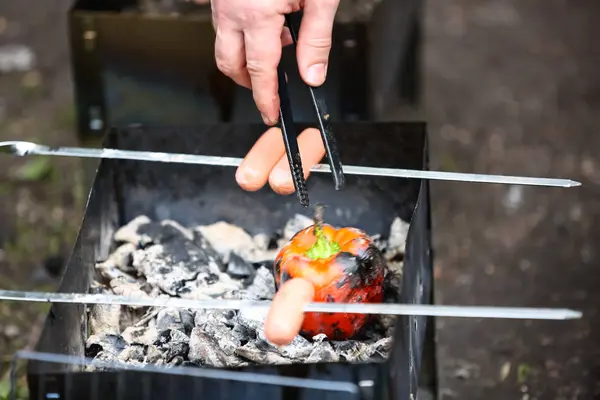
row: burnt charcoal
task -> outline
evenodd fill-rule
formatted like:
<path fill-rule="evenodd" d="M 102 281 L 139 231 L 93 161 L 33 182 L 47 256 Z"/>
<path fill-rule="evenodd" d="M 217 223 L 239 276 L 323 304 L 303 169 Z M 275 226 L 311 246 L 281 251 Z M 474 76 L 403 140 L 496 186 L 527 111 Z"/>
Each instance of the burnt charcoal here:
<path fill-rule="evenodd" d="M 150 236 L 143 234 L 139 231 L 140 228 L 153 222 L 146 216 L 138 216 L 131 221 L 127 224 L 123 226 L 115 232 L 114 237 L 115 242 L 125 242 L 133 244 L 137 246 L 139 245 L 144 246 L 152 242 L 152 238 Z"/>
<path fill-rule="evenodd" d="M 206 334 L 199 328 L 193 328 L 191 335 L 189 345 L 188 359 L 191 361 L 200 365 L 206 365 L 216 367 L 227 367 L 227 355 L 220 349 L 216 340 L 211 336 Z"/>
<path fill-rule="evenodd" d="M 296 233 L 314 224 L 312 219 L 300 214 L 296 214 L 292 219 L 288 220 L 284 228 L 283 233 L 283 239 L 286 241 L 290 241 Z"/>
<path fill-rule="evenodd" d="M 121 305 L 110 305 L 98 304 L 90 307 L 89 316 L 89 325 L 91 335 L 102 333 L 119 334 L 120 332 Z"/>
<path fill-rule="evenodd" d="M 101 304 L 90 305 L 88 317 L 89 327 L 91 335 L 106 333 L 104 334 L 113 334 L 118 335 L 120 332 L 121 305 Z M 95 286 L 89 291 L 93 294 L 109 294 L 109 291 L 100 286 Z"/>
<path fill-rule="evenodd" d="M 255 258 L 255 243 L 252 237 L 245 231 L 241 228 L 225 222 L 218 222 L 212 225 L 202 226 L 196 228 L 208 241 L 212 246 L 221 256 L 224 262 L 228 262 L 231 253 L 236 252 L 245 259 L 252 262 Z"/>
<path fill-rule="evenodd" d="M 243 327 L 251 331 L 263 330 L 266 318 L 268 311 L 267 309 L 251 308 L 240 309 L 237 315 L 237 323 Z"/>
<path fill-rule="evenodd" d="M 276 346 L 270 343 L 266 338 L 262 330 L 258 332 L 257 337 L 268 345 L 270 351 L 276 351 L 284 357 L 296 360 L 301 360 L 309 356 L 313 350 L 313 344 L 299 334 L 287 345 L 281 346 Z"/>
<path fill-rule="evenodd" d="M 264 364 L 315 363 L 343 361 L 358 362 L 385 358 L 389 354 L 395 316 L 375 316 L 353 341 L 328 341 L 326 335 L 317 335 L 310 340 L 298 335 L 287 346 L 276 346 L 268 341 L 263 331 L 268 309 L 249 308 L 234 310 L 158 308 L 119 306 L 94 306 L 89 309 L 89 322 L 92 333 L 85 353 L 110 363 L 227 367 Z M 138 217 L 115 233 L 115 240 L 123 243 L 103 262 L 96 265 L 101 285 L 95 284 L 93 290 L 138 297 L 179 297 L 191 299 L 271 300 L 274 295 L 273 259 L 281 247 L 300 230 L 312 225 L 312 219 L 297 214 L 278 235 L 259 234 L 253 237 L 239 227 L 224 222 L 188 229 L 172 221 L 153 222 L 145 217 Z M 372 239 L 387 261 L 385 285 L 385 302 L 398 302 L 402 281 L 403 255 L 408 224 L 396 218 L 387 239 L 375 234 Z"/>
<path fill-rule="evenodd" d="M 153 344 L 157 340 L 158 336 L 158 332 L 155 326 L 129 326 L 120 334 L 126 342 L 130 344 L 138 344 L 147 346 Z"/>
<path fill-rule="evenodd" d="M 222 297 L 223 299 L 234 300 L 248 300 L 255 301 L 260 300 L 260 298 L 257 294 L 249 292 L 250 291 L 243 289 L 239 289 L 241 290 L 235 290 L 228 292 L 225 293 Z"/>
<path fill-rule="evenodd" d="M 194 319 L 194 323 L 196 327 L 200 327 L 204 328 L 208 325 L 228 325 L 231 319 L 235 318 L 236 311 L 232 310 L 198 310 L 195 315 Z"/>
<path fill-rule="evenodd" d="M 190 333 L 194 326 L 194 315 L 190 310 L 184 309 L 169 308 L 159 311 L 156 317 L 156 329 L 160 332 L 169 329 L 176 329 L 185 333 L 186 335 Z"/>
<path fill-rule="evenodd" d="M 277 248 L 270 248 L 269 245 L 270 245 L 272 241 L 270 236 L 266 234 L 262 233 L 261 233 L 254 236 L 253 239 L 256 248 L 259 250 L 265 251 L 270 250 L 274 250 Z"/>
<path fill-rule="evenodd" d="M 146 363 L 157 364 L 158 364 L 160 360 L 164 362 L 164 358 L 163 353 L 157 346 L 151 345 L 149 347 L 148 345 L 146 352 L 146 356 L 144 360 Z"/>
<path fill-rule="evenodd" d="M 86 351 L 85 353 L 87 357 L 95 357 L 98 353 L 102 352 L 105 354 L 109 354 L 116 357 L 120 352 L 124 350 L 127 344 L 120 335 L 103 333 L 90 336 L 86 342 Z"/>
<path fill-rule="evenodd" d="M 255 277 L 252 283 L 247 289 L 251 293 L 257 296 L 262 299 L 270 299 L 274 297 L 275 291 L 275 281 L 271 270 L 270 270 L 265 267 L 260 267 L 256 272 Z"/>
<path fill-rule="evenodd" d="M 238 332 L 234 332 L 231 330 L 227 330 L 214 335 L 217 340 L 219 346 L 227 356 L 232 356 L 235 354 L 235 350 L 241 345 L 244 338 L 241 337 Z"/>
<path fill-rule="evenodd" d="M 189 344 L 185 342 L 172 342 L 167 345 L 163 347 L 163 351 L 164 357 L 167 363 L 170 363 L 173 359 L 177 357 L 182 357 L 180 358 L 186 357 L 189 351 Z"/>
<path fill-rule="evenodd" d="M 159 311 L 156 317 L 156 329 L 160 332 L 170 329 L 174 329 L 179 330 L 185 332 L 184 324 L 182 320 L 180 310 L 175 308 L 167 308 Z"/>
<path fill-rule="evenodd" d="M 222 268 L 223 273 L 224 271 L 225 264 L 221 255 L 216 251 L 208 240 L 204 236 L 199 230 L 192 230 L 193 243 L 210 257 L 215 259 Z"/>
<path fill-rule="evenodd" d="M 215 297 L 219 296 L 219 297 L 228 292 L 242 288 L 242 282 L 234 280 L 228 275 L 226 273 L 202 272 L 198 276 L 195 282 L 195 286 L 191 285 L 191 290 L 199 292 L 206 296 Z"/>
<path fill-rule="evenodd" d="M 399 218 L 395 218 L 391 225 L 388 240 L 388 247 L 385 255 L 388 260 L 391 260 L 405 253 L 405 246 L 409 228 L 410 225 Z"/>
<path fill-rule="evenodd" d="M 168 329 L 159 333 L 158 337 L 154 344 L 163 354 L 164 360 L 168 363 L 175 357 L 180 356 L 185 357 L 189 350 L 189 344 L 190 338 L 178 329 Z"/>
<path fill-rule="evenodd" d="M 143 250 L 139 250 L 134 253 L 134 266 L 143 273 L 149 283 L 158 287 L 165 292 L 172 295 L 176 295 L 178 290 L 184 286 L 186 281 L 194 280 L 200 272 L 214 270 L 219 271 L 221 268 L 218 264 L 217 260 L 208 256 L 190 241 L 184 240 L 161 244 L 153 245 Z"/>
<path fill-rule="evenodd" d="M 179 355 L 174 357 L 167 363 L 171 366 L 179 366 L 183 364 L 184 362 L 184 357 Z"/>
<path fill-rule="evenodd" d="M 310 354 L 306 360 L 306 363 L 333 362 L 338 362 L 340 358 L 329 342 L 321 342 L 319 343 L 315 343 L 313 350 Z"/>
<path fill-rule="evenodd" d="M 372 347 L 362 342 L 356 341 L 342 341 L 338 342 L 332 342 L 333 347 L 340 356 L 342 360 L 350 362 L 360 362 L 369 360 L 373 353 Z"/>
<path fill-rule="evenodd" d="M 247 278 L 251 278 L 254 274 L 255 270 L 252 264 L 248 262 L 234 252 L 232 252 L 230 256 L 229 261 L 227 268 L 227 273 L 234 278 L 241 279 Z"/>
<path fill-rule="evenodd" d="M 327 340 L 327 335 L 321 333 L 316 335 L 315 334 L 312 339 L 314 343 L 320 343 Z"/>
<path fill-rule="evenodd" d="M 129 273 L 133 273 L 136 271 L 132 264 L 133 264 L 133 253 L 136 249 L 135 245 L 131 243 L 125 243 L 117 248 L 110 256 L 106 262 L 107 263 L 112 263 L 115 267 L 124 272 Z"/>
<path fill-rule="evenodd" d="M 144 347 L 139 345 L 132 345 L 127 347 L 119 354 L 118 359 L 123 362 L 137 362 L 142 363 L 145 358 L 145 354 Z"/>
<path fill-rule="evenodd" d="M 392 343 L 392 337 L 387 337 L 379 340 L 373 344 L 373 348 L 383 357 L 387 357 L 391 349 Z"/>
<path fill-rule="evenodd" d="M 381 234 L 371 235 L 370 238 L 371 240 L 380 251 L 384 253 L 386 252 L 388 247 L 388 243 L 387 240 L 383 239 Z"/>
<path fill-rule="evenodd" d="M 149 299 L 150 297 L 142 288 L 141 282 L 125 280 L 122 276 L 117 278 L 113 279 L 109 282 L 109 285 L 115 295 L 128 296 L 145 299 Z"/>
<path fill-rule="evenodd" d="M 181 310 L 180 311 L 180 316 L 183 326 L 184 330 L 183 330 L 186 335 L 190 334 L 195 325 L 195 314 L 191 310 L 183 309 Z"/>
<path fill-rule="evenodd" d="M 250 342 L 236 350 L 236 354 L 241 357 L 255 363 L 260 364 L 291 364 L 291 360 L 285 358 L 273 351 L 267 350 L 269 349 L 259 348 L 254 342 Z"/>
<path fill-rule="evenodd" d="M 106 261 L 101 263 L 96 263 L 95 268 L 96 272 L 102 277 L 103 282 L 109 282 L 115 279 L 121 279 L 127 282 L 136 282 L 136 279 L 132 276 L 125 273 L 118 268 L 110 261 Z"/>

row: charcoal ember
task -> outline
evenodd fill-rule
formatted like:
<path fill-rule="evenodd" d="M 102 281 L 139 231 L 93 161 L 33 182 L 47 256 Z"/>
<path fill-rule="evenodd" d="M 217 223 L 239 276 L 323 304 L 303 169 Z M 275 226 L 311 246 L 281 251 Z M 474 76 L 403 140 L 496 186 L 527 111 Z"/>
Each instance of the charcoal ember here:
<path fill-rule="evenodd" d="M 312 351 L 308 357 L 305 362 L 308 363 L 331 362 L 339 362 L 339 356 L 333 348 L 329 342 L 318 342 L 320 343 L 315 343 Z"/>
<path fill-rule="evenodd" d="M 397 217 L 393 221 L 391 225 L 385 255 L 388 260 L 391 260 L 405 253 L 405 248 L 406 240 L 408 233 L 410 225 L 401 219 Z"/>
<path fill-rule="evenodd" d="M 170 329 L 175 329 L 184 332 L 186 335 L 190 333 L 194 326 L 194 314 L 188 309 L 166 308 L 159 311 L 156 317 L 156 329 L 160 332 Z"/>
<path fill-rule="evenodd" d="M 235 350 L 237 355 L 254 363 L 259 364 L 275 365 L 286 364 L 291 364 L 291 360 L 288 359 L 280 355 L 276 352 L 271 350 L 267 347 L 260 347 L 254 342 L 249 342 Z"/>
<path fill-rule="evenodd" d="M 138 344 L 148 346 L 152 344 L 157 340 L 158 336 L 158 332 L 156 326 L 129 326 L 120 334 L 126 342 L 130 344 Z"/>
<path fill-rule="evenodd" d="M 179 366 L 183 364 L 185 360 L 183 356 L 178 355 L 174 357 L 168 362 L 169 367 L 170 366 Z"/>
<path fill-rule="evenodd" d="M 240 309 L 237 315 L 237 323 L 243 327 L 251 331 L 258 331 L 263 330 L 268 311 L 269 310 L 258 308 L 244 308 Z"/>
<path fill-rule="evenodd" d="M 96 357 L 100 352 L 107 356 L 117 357 L 127 346 L 127 344 L 123 338 L 119 335 L 104 333 L 99 333 L 101 334 L 91 335 L 86 342 L 86 357 Z"/>
<path fill-rule="evenodd" d="M 214 338 L 226 356 L 233 356 L 236 348 L 241 345 L 242 342 L 248 338 L 248 332 L 234 329 L 234 322 L 235 314 L 233 314 L 226 319 L 222 315 L 220 319 L 216 316 L 210 314 L 200 318 L 196 318 L 197 328 L 201 330 L 204 333 Z"/>
<path fill-rule="evenodd" d="M 142 286 L 139 281 L 133 281 L 127 280 L 122 277 L 120 277 L 113 279 L 109 282 L 109 285 L 115 295 L 133 297 L 143 299 L 150 299 L 150 297 L 142 288 Z"/>
<path fill-rule="evenodd" d="M 266 337 L 263 330 L 259 330 L 257 333 L 257 337 L 269 346 L 269 351 L 275 351 L 287 358 L 295 360 L 301 360 L 307 357 L 312 353 L 313 349 L 313 344 L 306 339 L 300 335 L 295 336 L 292 340 L 288 345 L 278 346 L 271 344 Z"/>
<path fill-rule="evenodd" d="M 352 340 L 348 341 L 331 342 L 335 350 L 340 356 L 341 360 L 352 362 L 361 362 L 369 360 L 374 352 L 372 346 L 362 342 Z"/>
<path fill-rule="evenodd" d="M 95 269 L 105 282 L 109 282 L 114 279 L 121 279 L 125 281 L 131 282 L 135 282 L 136 280 L 135 278 L 119 269 L 118 267 L 111 262 L 106 261 L 95 264 Z"/>
<path fill-rule="evenodd" d="M 118 360 L 127 363 L 127 362 L 132 363 L 143 363 L 145 358 L 145 351 L 143 346 L 139 345 L 130 345 L 123 350 L 118 356 Z"/>
<path fill-rule="evenodd" d="M 256 249 L 260 251 L 268 251 L 270 246 L 271 240 L 271 236 L 268 235 L 263 233 L 259 233 L 253 237 L 254 244 Z"/>
<path fill-rule="evenodd" d="M 195 315 L 194 319 L 194 323 L 196 327 L 201 327 L 206 329 L 210 326 L 233 326 L 233 321 L 236 317 L 237 312 L 234 310 L 205 309 L 203 310 L 198 310 Z"/>
<path fill-rule="evenodd" d="M 383 338 L 375 342 L 372 346 L 378 354 L 380 354 L 382 358 L 386 358 L 391 350 L 392 342 L 392 338 L 393 337 L 390 336 Z"/>
<path fill-rule="evenodd" d="M 134 252 L 134 266 L 143 273 L 149 283 L 160 288 L 165 292 L 171 295 L 177 295 L 177 291 L 183 287 L 186 281 L 194 280 L 200 272 L 214 270 L 218 271 L 222 268 L 218 264 L 218 260 L 210 257 L 189 240 L 179 240 L 161 244 L 153 245 L 145 249 Z"/>
<path fill-rule="evenodd" d="M 202 226 L 196 228 L 208 241 L 217 252 L 221 255 L 223 262 L 227 263 L 232 252 L 236 253 L 244 259 L 251 263 L 263 261 L 265 251 L 258 246 L 253 237 L 240 227 L 224 222 L 218 222 L 214 224 Z"/>
<path fill-rule="evenodd" d="M 234 356 L 237 348 L 241 346 L 242 342 L 246 336 L 239 333 L 239 331 L 227 330 L 221 333 L 214 336 L 217 341 L 219 346 L 228 357 Z"/>
<path fill-rule="evenodd" d="M 189 343 L 188 359 L 192 362 L 202 365 L 206 365 L 216 367 L 224 367 L 228 366 L 227 361 L 227 356 L 219 346 L 218 342 L 214 337 L 203 332 L 200 328 L 196 327 L 192 331 Z"/>
<path fill-rule="evenodd" d="M 144 239 L 140 243 L 138 240 L 138 247 L 144 248 L 150 244 L 168 243 L 174 241 L 179 241 L 183 239 L 193 241 L 194 239 L 194 235 L 192 231 L 185 228 L 176 222 L 168 219 L 158 222 L 152 221 L 138 225 L 136 228 L 136 233 Z"/>
<path fill-rule="evenodd" d="M 146 216 L 141 215 L 135 218 L 128 223 L 117 230 L 114 235 L 114 240 L 117 242 L 124 242 L 134 244 L 134 245 L 147 244 L 152 242 L 152 238 L 150 236 L 143 234 L 139 231 L 140 227 L 150 224 L 152 221 Z"/>
<path fill-rule="evenodd" d="M 167 329 L 159 333 L 154 345 L 163 353 L 164 360 L 168 363 L 175 357 L 179 356 L 183 357 L 187 356 L 189 349 L 189 344 L 190 338 L 178 329 Z"/>
<path fill-rule="evenodd" d="M 281 246 L 277 242 L 277 238 L 264 234 L 258 234 L 253 237 L 253 239 L 256 247 L 252 263 L 259 266 L 267 262 L 274 260 Z"/>
<path fill-rule="evenodd" d="M 222 297 L 223 299 L 232 300 L 244 300 L 257 301 L 261 299 L 260 296 L 255 293 L 252 293 L 247 290 L 243 289 L 239 289 L 241 290 L 235 290 L 224 293 Z"/>
<path fill-rule="evenodd" d="M 104 263 L 113 266 L 126 273 L 135 273 L 136 271 L 132 264 L 133 262 L 133 254 L 136 250 L 137 246 L 131 243 L 125 243 L 117 248 L 109 257 Z"/>
<path fill-rule="evenodd" d="M 252 278 L 255 274 L 255 270 L 252 264 L 245 260 L 234 252 L 230 253 L 229 261 L 227 267 L 227 274 L 233 278 L 242 279 Z"/>
<path fill-rule="evenodd" d="M 96 334 L 85 352 L 100 361 L 171 366 L 184 365 L 231 367 L 260 364 L 278 364 L 345 361 L 358 362 L 384 358 L 389 354 L 395 318 L 391 316 L 374 316 L 373 321 L 361 332 L 360 339 L 341 342 L 328 341 L 325 335 L 317 335 L 310 341 L 299 335 L 287 346 L 276 346 L 268 341 L 264 332 L 267 309 L 249 308 L 234 310 L 159 308 L 142 307 L 138 309 L 122 306 L 118 315 L 109 308 L 89 308 L 89 325 Z M 271 300 L 274 294 L 273 260 L 278 250 L 298 231 L 313 223 L 309 218 L 297 215 L 288 222 L 280 234 L 251 236 L 239 227 L 222 222 L 211 225 L 187 229 L 172 221 L 153 222 L 144 217 L 135 219 L 116 233 L 114 238 L 122 243 L 104 262 L 97 265 L 98 277 L 114 293 L 128 296 L 162 298 L 178 297 L 193 299 Z M 403 256 L 407 224 L 396 218 L 387 239 L 375 234 L 372 238 L 388 262 L 385 284 L 385 302 L 398 302 L 402 280 Z"/>
<path fill-rule="evenodd" d="M 387 240 L 383 239 L 381 234 L 377 234 L 370 236 L 371 240 L 379 250 L 384 253 L 386 252 L 388 247 L 388 243 Z"/>
<path fill-rule="evenodd" d="M 249 261 L 248 256 L 255 251 L 256 246 L 252 237 L 246 231 L 239 227 L 225 222 L 218 222 L 213 224 L 204 226 L 200 226 L 196 228 L 208 241 L 212 246 L 221 256 L 224 262 L 229 262 L 230 253 L 235 251 Z"/>
<path fill-rule="evenodd" d="M 224 267 L 226 263 L 224 261 L 221 255 L 215 249 L 211 244 L 209 240 L 202 234 L 200 230 L 196 229 L 192 231 L 192 235 L 194 244 L 210 257 L 218 260 L 218 264 L 222 267 L 222 271 L 224 271 Z"/>
<path fill-rule="evenodd" d="M 242 288 L 242 283 L 233 279 L 225 273 L 202 272 L 196 277 L 195 285 L 189 285 L 191 291 L 198 291 L 204 295 L 212 297 L 222 296 L 225 293 Z"/>
<path fill-rule="evenodd" d="M 146 350 L 146 355 L 144 361 L 146 363 L 153 364 L 157 364 L 159 365 L 164 363 L 164 356 L 162 351 L 157 346 L 153 345 L 149 345 Z"/>
<path fill-rule="evenodd" d="M 90 306 L 88 313 L 88 322 L 91 335 L 102 334 L 101 333 L 118 335 L 120 331 L 121 309 L 121 305 L 101 304 L 97 304 Z M 93 294 L 109 294 L 111 293 L 101 286 L 93 286 L 90 292 Z"/>
<path fill-rule="evenodd" d="M 275 282 L 274 277 L 271 270 L 270 270 L 265 267 L 260 267 L 256 272 L 256 274 L 252 283 L 247 289 L 251 293 L 257 296 L 262 299 L 272 299 L 275 293 Z"/>
<path fill-rule="evenodd" d="M 290 241 L 297 232 L 310 226 L 314 224 L 312 219 L 300 214 L 296 214 L 293 218 L 289 220 L 284 227 L 283 234 L 283 241 Z"/>

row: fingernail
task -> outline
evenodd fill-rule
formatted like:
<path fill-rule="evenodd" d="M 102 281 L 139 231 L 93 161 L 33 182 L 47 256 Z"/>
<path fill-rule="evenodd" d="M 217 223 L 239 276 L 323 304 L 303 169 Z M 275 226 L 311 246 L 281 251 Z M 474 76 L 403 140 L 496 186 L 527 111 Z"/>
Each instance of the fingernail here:
<path fill-rule="evenodd" d="M 246 168 L 238 168 L 235 175 L 236 180 L 239 184 L 243 185 L 247 185 L 251 183 L 256 179 L 256 174 L 253 170 Z"/>
<path fill-rule="evenodd" d="M 318 64 L 315 64 L 309 67 L 307 72 L 307 76 L 308 84 L 312 86 L 319 86 L 323 83 L 325 79 L 326 69 L 326 64 L 322 63 Z"/>
<path fill-rule="evenodd" d="M 261 113 L 261 116 L 265 124 L 269 126 L 273 126 L 276 122 L 267 117 L 266 115 Z"/>

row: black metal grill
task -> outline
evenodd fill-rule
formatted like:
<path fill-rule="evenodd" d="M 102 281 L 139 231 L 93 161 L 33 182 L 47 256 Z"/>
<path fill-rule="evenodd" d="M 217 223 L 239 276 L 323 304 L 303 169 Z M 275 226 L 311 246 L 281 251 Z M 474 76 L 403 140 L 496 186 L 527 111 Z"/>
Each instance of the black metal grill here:
<path fill-rule="evenodd" d="M 202 395 L 211 399 L 347 398 L 408 400 L 416 397 L 427 323 L 425 317 L 401 316 L 396 319 L 393 347 L 390 358 L 384 363 L 345 364 L 340 363 L 241 368 L 236 371 L 300 379 L 304 386 L 261 385 L 255 380 L 214 375 L 214 369 L 203 371 L 159 371 L 81 372 L 87 331 L 85 306 L 54 303 L 36 349 L 37 352 L 72 357 L 67 359 L 34 356 L 28 363 L 28 378 L 32 398 L 101 398 L 104 393 L 119 393 L 126 399 L 169 397 L 176 399 L 192 398 L 194 385 L 202 385 Z M 225 220 L 242 227 L 252 234 L 274 232 L 289 218 L 303 209 L 293 197 L 279 196 L 267 189 L 252 193 L 242 191 L 235 182 L 233 169 L 220 167 L 114 160 L 103 160 L 99 165 L 81 229 L 59 291 L 84 293 L 88 291 L 93 277 L 95 262 L 108 256 L 114 231 L 135 216 L 143 214 L 155 219 L 168 218 L 185 225 L 204 224 Z M 315 201 L 325 201 L 347 211 L 343 216 L 332 213 L 327 220 L 334 225 L 357 226 L 371 234 L 384 231 L 396 216 L 410 222 L 400 297 L 403 303 L 431 303 L 432 267 L 430 240 L 429 194 L 426 181 L 374 177 L 348 176 L 346 190 L 337 193 L 326 174 L 315 174 L 307 181 Z M 148 128 L 137 126 L 111 132 L 106 139 L 105 146 L 114 148 L 228 156 L 242 156 L 265 128 L 259 125 L 216 125 L 190 128 Z M 417 123 L 336 123 L 333 128 L 344 135 L 339 144 L 340 152 L 348 164 L 417 169 L 426 168 L 427 154 L 425 125 Z M 319 379 L 321 387 L 315 389 L 315 383 L 301 379 Z M 157 387 L 172 388 L 173 392 L 168 394 Z"/>

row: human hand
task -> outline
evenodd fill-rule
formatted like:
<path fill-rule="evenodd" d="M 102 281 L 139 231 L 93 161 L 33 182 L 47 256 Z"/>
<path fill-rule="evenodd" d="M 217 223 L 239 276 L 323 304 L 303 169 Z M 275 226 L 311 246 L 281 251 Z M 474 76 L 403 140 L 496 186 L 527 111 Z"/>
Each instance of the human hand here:
<path fill-rule="evenodd" d="M 212 0 L 212 18 L 216 33 L 215 50 L 216 64 L 220 71 L 231 78 L 238 84 L 252 90 L 254 100 L 266 125 L 273 125 L 278 121 L 280 99 L 278 95 L 277 68 L 281 57 L 282 47 L 293 43 L 288 28 L 284 28 L 285 15 L 303 9 L 303 17 L 299 31 L 296 51 L 299 71 L 303 81 L 312 86 L 321 86 L 325 80 L 332 39 L 332 31 L 339 0 Z M 195 0 L 204 4 L 207 0 Z"/>
<path fill-rule="evenodd" d="M 281 130 L 274 127 L 269 129 L 261 136 L 248 153 L 236 171 L 236 182 L 246 191 L 256 191 L 262 188 L 267 182 L 276 193 L 284 195 L 294 193 L 295 190 L 286 153 Z M 304 178 L 307 179 L 313 166 L 321 161 L 325 155 L 325 151 L 319 130 L 309 127 L 298 136 L 298 144 L 301 156 Z"/>

